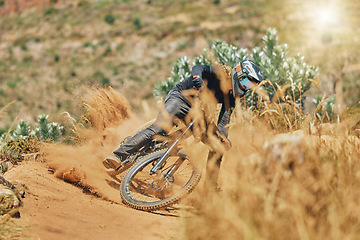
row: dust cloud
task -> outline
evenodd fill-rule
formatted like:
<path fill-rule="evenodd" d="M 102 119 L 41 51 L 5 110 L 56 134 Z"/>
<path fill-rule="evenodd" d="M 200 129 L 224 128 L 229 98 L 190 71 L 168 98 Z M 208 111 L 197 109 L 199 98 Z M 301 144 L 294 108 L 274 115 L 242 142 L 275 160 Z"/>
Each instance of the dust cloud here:
<path fill-rule="evenodd" d="M 359 212 L 360 162 L 360 141 L 358 137 L 349 134 L 351 127 L 347 124 L 332 125 L 332 130 L 324 133 L 324 123 L 310 129 L 305 127 L 296 131 L 280 134 L 269 127 L 268 122 L 255 118 L 249 112 L 238 110 L 233 119 L 229 138 L 232 143 L 232 147 L 224 156 L 220 172 L 219 186 L 221 190 L 206 193 L 195 191 L 196 195 L 191 203 L 196 208 L 195 213 L 183 212 L 183 234 L 181 238 L 188 239 L 339 239 L 346 238 L 355 240 L 360 232 L 358 210 Z"/>
<path fill-rule="evenodd" d="M 345 123 L 332 124 L 330 130 L 325 131 L 326 124 L 319 122 L 312 125 L 307 123 L 295 130 L 288 127 L 290 111 L 284 111 L 283 115 L 265 109 L 264 113 L 245 110 L 237 104 L 230 125 L 229 137 L 233 148 L 225 152 L 221 166 L 218 182 L 220 189 L 212 191 L 204 187 L 204 177 L 194 192 L 181 202 L 191 207 L 191 211 L 181 211 L 182 228 L 178 239 L 340 239 L 344 238 L 355 239 L 360 233 L 359 220 L 360 204 L 359 199 L 360 177 L 360 141 L 358 135 L 360 118 Z M 87 101 L 89 112 L 87 118 L 92 124 L 90 128 L 78 128 L 80 143 L 76 146 L 57 144 L 48 144 L 43 149 L 49 164 L 56 176 L 70 182 L 75 183 L 111 201 L 120 202 L 119 189 L 120 177 L 108 177 L 102 164 L 102 159 L 112 152 L 126 136 L 133 135 L 145 121 L 135 117 L 126 100 L 110 89 L 95 91 Z M 190 158 L 200 164 L 206 164 L 207 146 L 196 140 L 182 143 Z M 194 128 L 195 135 L 202 132 L 203 125 L 201 121 Z M 188 121 L 199 116 L 190 112 Z M 209 109 L 211 116 L 217 109 Z M 196 109 L 197 103 L 193 102 L 193 108 Z"/>
<path fill-rule="evenodd" d="M 110 177 L 105 171 L 102 160 L 118 148 L 122 140 L 126 137 L 135 133 L 139 127 L 147 123 L 143 120 L 137 118 L 133 112 L 127 100 L 120 95 L 110 87 L 105 89 L 91 89 L 84 100 L 86 111 L 84 118 L 90 127 L 85 127 L 81 124 L 74 124 L 74 130 L 77 136 L 77 144 L 71 145 L 55 143 L 47 144 L 41 147 L 49 167 L 53 170 L 55 176 L 80 186 L 92 193 L 114 202 L 120 202 L 119 187 L 120 179 L 114 177 Z"/>

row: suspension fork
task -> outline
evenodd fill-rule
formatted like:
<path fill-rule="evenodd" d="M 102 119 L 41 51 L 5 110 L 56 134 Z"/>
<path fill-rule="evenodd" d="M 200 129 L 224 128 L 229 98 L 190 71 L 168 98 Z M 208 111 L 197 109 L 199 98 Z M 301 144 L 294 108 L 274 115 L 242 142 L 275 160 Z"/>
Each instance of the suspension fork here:
<path fill-rule="evenodd" d="M 180 140 L 186 133 L 189 130 L 193 127 L 194 123 L 194 121 L 192 121 L 188 126 L 176 140 L 172 143 L 168 149 L 164 154 L 156 163 L 152 168 L 150 171 L 150 175 L 156 173 L 166 160 L 169 156 L 172 150 L 173 150 Z M 175 164 L 166 175 L 173 172 L 173 171 L 177 170 L 180 165 L 179 161 L 178 160 Z"/>

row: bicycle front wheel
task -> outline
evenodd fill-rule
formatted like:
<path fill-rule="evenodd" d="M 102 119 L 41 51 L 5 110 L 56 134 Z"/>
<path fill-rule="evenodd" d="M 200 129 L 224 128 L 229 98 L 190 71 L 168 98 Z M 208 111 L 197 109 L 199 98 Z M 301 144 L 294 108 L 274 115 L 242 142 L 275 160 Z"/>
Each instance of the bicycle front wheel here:
<path fill-rule="evenodd" d="M 168 149 L 163 149 L 156 152 L 154 152 L 142 158 L 128 170 L 123 179 L 120 187 L 120 191 L 123 202 L 133 208 L 147 211 L 151 211 L 163 208 L 171 205 L 177 202 L 186 195 L 190 193 L 196 186 L 200 179 L 201 171 L 190 162 L 188 158 L 182 158 L 176 155 L 168 157 L 165 162 L 156 173 L 150 175 L 150 171 L 154 165 L 165 153 Z"/>

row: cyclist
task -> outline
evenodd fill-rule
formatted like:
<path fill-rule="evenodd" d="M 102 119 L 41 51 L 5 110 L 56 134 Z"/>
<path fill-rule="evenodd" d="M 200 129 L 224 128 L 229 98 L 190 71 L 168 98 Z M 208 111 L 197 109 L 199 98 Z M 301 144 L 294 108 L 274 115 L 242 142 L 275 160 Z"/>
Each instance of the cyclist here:
<path fill-rule="evenodd" d="M 165 99 L 164 106 L 167 115 L 171 116 L 171 122 L 176 118 L 183 120 L 188 113 L 191 107 L 190 103 L 183 94 L 188 89 L 200 89 L 205 87 L 212 91 L 216 99 L 222 106 L 219 115 L 217 127 L 222 135 L 227 139 L 228 133 L 228 125 L 232 111 L 235 106 L 235 98 L 244 96 L 247 91 L 256 85 L 260 83 L 263 79 L 260 69 L 252 60 L 242 60 L 233 68 L 223 65 L 197 65 L 192 68 L 191 75 L 172 88 Z M 160 112 L 156 120 L 153 124 L 137 133 L 120 146 L 112 155 L 103 160 L 104 166 L 109 169 L 112 168 L 116 169 L 126 160 L 128 156 L 135 152 L 151 141 L 153 136 L 164 133 L 164 129 L 160 126 L 160 122 L 164 122 L 165 114 Z M 220 168 L 221 157 L 220 155 L 216 162 Z"/>

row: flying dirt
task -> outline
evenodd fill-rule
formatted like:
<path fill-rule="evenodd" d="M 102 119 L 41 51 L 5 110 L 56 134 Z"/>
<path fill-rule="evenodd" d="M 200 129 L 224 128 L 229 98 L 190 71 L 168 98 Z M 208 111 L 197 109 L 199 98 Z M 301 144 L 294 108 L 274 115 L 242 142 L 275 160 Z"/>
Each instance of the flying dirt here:
<path fill-rule="evenodd" d="M 119 190 L 121 176 L 112 177 L 107 174 L 101 160 L 114 150 L 125 137 L 136 132 L 140 126 L 146 125 L 146 120 L 140 120 L 132 113 L 126 100 L 111 89 L 99 89 L 92 92 L 87 102 L 88 113 L 85 117 L 90 127 L 86 128 L 74 123 L 74 128 L 78 136 L 77 145 L 47 144 L 42 149 L 46 164 L 54 174 L 48 172 L 43 163 L 31 162 L 22 164 L 15 169 L 21 169 L 8 180 L 20 177 L 28 186 L 28 199 L 22 211 L 24 223 L 33 223 L 33 236 L 54 236 L 58 239 L 88 239 L 105 233 L 107 239 L 144 239 L 143 230 L 155 225 L 157 230 L 146 235 L 147 239 L 168 239 L 175 236 L 180 239 L 270 239 L 276 235 L 276 239 L 324 239 L 329 236 L 339 239 L 342 235 L 354 240 L 360 234 L 359 221 L 359 198 L 357 190 L 360 186 L 360 141 L 358 136 L 360 116 L 354 116 L 347 121 L 336 124 L 311 123 L 304 119 L 301 127 L 295 131 L 278 127 L 284 123 L 288 124 L 293 112 L 286 111 L 280 112 L 282 106 L 278 105 L 277 111 L 265 111 L 259 114 L 239 108 L 235 109 L 230 126 L 229 138 L 233 146 L 224 156 L 219 175 L 220 190 L 204 194 L 202 181 L 189 197 L 181 203 L 188 208 L 160 212 L 156 214 L 143 212 L 124 207 L 121 201 Z M 189 145 L 190 158 L 200 162 L 206 160 L 207 150 L 204 144 Z M 66 183 L 65 181 L 81 187 L 80 189 Z M 175 219 L 172 215 L 181 216 Z M 60 187 L 63 183 L 67 187 Z M 93 195 L 84 194 L 84 191 Z M 80 234 L 74 235 L 77 230 Z"/>
<path fill-rule="evenodd" d="M 89 94 L 85 99 L 85 104 L 87 111 L 84 117 L 90 127 L 86 128 L 81 125 L 74 126 L 78 139 L 78 144 L 74 145 L 58 144 L 47 144 L 42 149 L 43 153 L 46 157 L 48 165 L 54 172 L 54 176 L 83 187 L 92 193 L 117 203 L 120 203 L 119 186 L 120 179 L 115 177 L 111 177 L 106 173 L 101 161 L 119 146 L 120 142 L 126 137 L 134 133 L 139 127 L 145 123 L 134 116 L 127 101 L 110 87 L 106 89 L 92 89 Z"/>
<path fill-rule="evenodd" d="M 177 212 L 160 211 L 156 213 L 149 213 L 137 211 L 124 206 L 121 202 L 119 190 L 120 179 L 116 177 L 110 177 L 105 171 L 102 160 L 118 146 L 122 139 L 136 130 L 144 121 L 138 120 L 131 111 L 127 101 L 110 88 L 106 89 L 92 89 L 86 103 L 87 113 L 85 117 L 90 127 L 85 127 L 80 124 L 73 124 L 77 135 L 77 145 L 56 144 L 52 143 L 43 146 L 40 159 L 36 159 L 24 161 L 6 173 L 6 179 L 26 186 L 24 204 L 20 211 L 21 217 L 16 221 L 23 230 L 23 235 L 29 239 L 164 239 L 177 235 L 179 221 Z M 148 225 L 156 225 L 157 229 L 150 230 Z"/>

